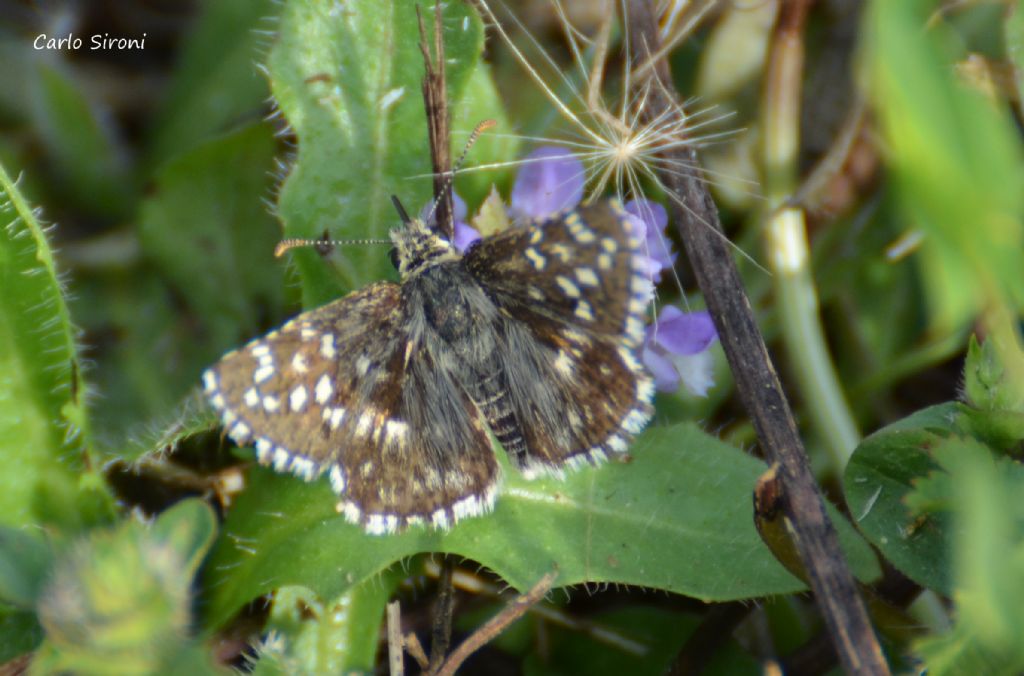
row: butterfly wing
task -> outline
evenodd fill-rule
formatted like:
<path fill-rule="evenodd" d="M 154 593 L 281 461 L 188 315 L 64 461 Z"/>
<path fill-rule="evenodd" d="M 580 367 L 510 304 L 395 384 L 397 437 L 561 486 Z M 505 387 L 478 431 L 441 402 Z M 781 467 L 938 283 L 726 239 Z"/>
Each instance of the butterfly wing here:
<path fill-rule="evenodd" d="M 501 311 L 500 338 L 506 347 L 504 369 L 505 393 L 498 405 L 481 407 L 514 462 L 529 476 L 559 471 L 562 466 L 602 460 L 608 452 L 622 452 L 650 418 L 653 383 L 634 354 L 643 337 L 643 318 L 649 291 L 639 237 L 618 203 L 605 202 L 485 239 L 467 253 L 465 266 Z"/>
<path fill-rule="evenodd" d="M 227 355 L 204 374 L 204 385 L 211 402 L 221 413 L 226 432 L 239 444 L 254 443 L 259 461 L 309 480 L 327 473 L 333 490 L 343 498 L 338 507 L 349 521 L 362 524 L 369 532 L 390 532 L 420 521 L 446 528 L 459 518 L 486 511 L 492 505 L 498 474 L 489 436 L 477 407 L 444 369 L 438 369 L 418 336 L 410 334 L 400 287 L 390 283 L 376 283 L 320 308 L 302 314 L 280 328 Z"/>

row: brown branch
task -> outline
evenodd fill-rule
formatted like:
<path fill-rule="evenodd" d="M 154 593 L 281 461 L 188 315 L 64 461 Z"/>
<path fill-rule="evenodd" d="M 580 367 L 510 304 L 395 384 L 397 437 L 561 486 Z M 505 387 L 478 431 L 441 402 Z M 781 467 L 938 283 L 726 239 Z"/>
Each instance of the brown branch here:
<path fill-rule="evenodd" d="M 441 19 L 441 0 L 436 0 L 434 12 L 434 55 L 432 59 L 428 43 L 424 23 L 418 5 L 417 13 L 425 73 L 422 85 L 432 163 L 436 222 L 441 229 L 441 233 L 450 240 L 454 238 L 454 216 L 451 169 L 449 115 L 447 104 L 443 27 Z"/>
<path fill-rule="evenodd" d="M 681 676 L 701 673 L 714 656 L 716 651 L 731 637 L 733 631 L 750 613 L 756 607 L 753 603 L 729 602 L 714 605 L 709 609 L 700 625 L 689 637 L 671 665 L 669 672 L 670 676 Z"/>
<path fill-rule="evenodd" d="M 846 672 L 860 674 L 886 674 L 890 673 L 852 576 L 839 547 L 836 532 L 826 512 L 789 408 L 721 229 L 717 209 L 699 174 L 695 149 L 682 147 L 664 150 L 661 156 L 677 170 L 661 172 L 660 179 L 675 196 L 669 203 L 690 262 L 711 313 L 743 403 L 750 416 L 767 457 L 780 465 L 785 512 L 792 524 L 798 550 L 809 575 L 811 586 Z M 659 48 L 657 24 L 648 0 L 629 0 L 627 16 L 633 60 L 642 66 Z M 682 113 L 666 62 L 660 58 L 650 71 L 654 80 L 643 113 L 648 120 L 678 118 Z"/>
<path fill-rule="evenodd" d="M 403 644 L 406 651 L 418 664 L 423 672 L 427 672 L 429 668 L 429 660 L 417 636 L 414 632 L 409 632 L 404 637 Z"/>
<path fill-rule="evenodd" d="M 469 656 L 491 641 L 528 611 L 534 605 L 540 601 L 551 589 L 556 573 L 552 572 L 545 575 L 530 591 L 514 600 L 503 610 L 473 633 L 455 649 L 436 672 L 430 672 L 436 676 L 454 676 L 457 670 Z"/>
<path fill-rule="evenodd" d="M 448 652 L 450 645 L 454 598 L 453 573 L 455 565 L 453 556 L 443 555 L 438 584 L 437 598 L 434 610 L 433 626 L 430 661 L 428 671 L 438 671 Z"/>

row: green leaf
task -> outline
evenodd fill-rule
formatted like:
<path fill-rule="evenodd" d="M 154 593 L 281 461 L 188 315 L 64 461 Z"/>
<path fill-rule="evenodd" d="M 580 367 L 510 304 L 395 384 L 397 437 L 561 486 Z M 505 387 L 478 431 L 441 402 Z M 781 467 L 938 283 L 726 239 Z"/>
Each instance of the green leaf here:
<path fill-rule="evenodd" d="M 281 229 L 259 199 L 270 191 L 275 144 L 268 124 L 253 124 L 206 142 L 166 163 L 156 174 L 154 186 L 141 207 L 140 242 L 151 267 L 128 283 L 119 277 L 100 289 L 85 290 L 79 304 L 88 310 L 94 333 L 115 332 L 120 336 L 117 349 L 99 353 L 97 379 L 105 396 L 93 403 L 107 453 L 130 459 L 153 449 L 138 440 L 152 440 L 169 427 L 188 422 L 185 416 L 204 418 L 205 410 L 179 410 L 180 402 L 197 383 L 202 370 L 229 349 L 276 324 L 284 314 L 284 276 L 282 266 L 272 257 Z M 173 284 L 173 296 L 162 280 Z"/>
<path fill-rule="evenodd" d="M 219 416 L 213 408 L 209 406 L 201 390 L 197 387 L 192 391 L 176 406 L 171 409 L 164 415 L 159 415 L 147 424 L 145 428 L 128 437 L 118 449 L 118 457 L 127 460 L 135 459 L 147 454 L 162 454 L 177 447 L 181 442 L 188 438 L 215 428 L 219 423 Z"/>
<path fill-rule="evenodd" d="M 270 126 L 256 123 L 210 141 L 166 164 L 157 174 L 155 192 L 143 203 L 140 236 L 144 250 L 185 297 L 190 307 L 205 324 L 210 362 L 238 340 L 258 332 L 260 315 L 280 316 L 283 302 L 283 276 L 281 267 L 272 256 L 281 231 L 259 198 L 271 188 L 268 173 L 273 165 L 274 143 Z"/>
<path fill-rule="evenodd" d="M 720 442 L 690 424 L 649 430 L 633 445 L 633 461 L 573 473 L 566 481 L 549 480 L 527 481 L 506 466 L 504 484 L 493 515 L 467 520 L 447 533 L 414 528 L 401 535 L 374 537 L 347 523 L 333 510 L 337 500 L 324 480 L 309 485 L 255 466 L 251 474 L 251 486 L 232 509 L 207 567 L 208 623 L 216 627 L 250 599 L 284 585 L 304 585 L 323 598 L 335 598 L 394 563 L 417 552 L 448 552 L 465 556 L 490 568 L 517 589 L 527 589 L 550 570 L 558 570 L 557 585 L 608 581 L 662 589 L 706 600 L 727 600 L 793 592 L 802 587 L 772 556 L 760 540 L 753 525 L 751 490 L 765 464 Z M 862 579 L 878 575 L 877 563 L 870 550 L 833 511 L 853 568 Z"/>
<path fill-rule="evenodd" d="M 199 499 L 185 499 L 161 513 L 151 528 L 150 534 L 153 539 L 167 544 L 181 556 L 183 564 L 179 571 L 180 575 L 190 579 L 194 576 L 213 543 L 217 530 L 217 518 L 212 509 L 207 503 Z"/>
<path fill-rule="evenodd" d="M 956 625 L 948 634 L 924 638 L 917 646 L 929 673 L 937 675 L 974 673 L 1018 675 L 1024 667 L 1024 503 L 1020 498 L 1024 493 L 1024 465 L 1004 457 L 997 457 L 976 441 L 955 439 L 936 450 L 944 468 L 956 480 L 947 484 L 957 516 L 955 544 L 956 576 Z"/>
<path fill-rule="evenodd" d="M 287 237 L 317 238 L 327 229 L 333 237 L 383 237 L 398 222 L 388 195 L 398 195 L 413 214 L 431 200 L 431 167 L 421 89 L 423 69 L 415 4 L 396 0 L 364 0 L 346 3 L 342 12 L 330 4 L 301 0 L 286 5 L 269 62 L 273 94 L 299 139 L 298 157 L 280 197 L 279 206 Z M 444 7 L 444 35 L 448 93 L 454 120 L 475 122 L 503 116 L 492 90 L 477 92 L 475 88 L 485 84 L 479 61 L 483 45 L 482 23 L 467 3 L 447 3 Z M 356 249 L 333 258 L 334 268 L 327 268 L 315 251 L 297 250 L 293 254 L 302 278 L 305 306 L 319 305 L 344 291 L 392 273 L 385 254 Z M 482 151 L 502 151 L 502 144 L 486 143 L 474 151 L 474 161 L 488 162 Z M 429 2 L 421 5 L 430 35 L 433 11 Z M 461 143 L 453 133 L 453 144 Z"/>
<path fill-rule="evenodd" d="M 43 228 L 4 169 L 0 167 L 0 221 L 5 225 L 0 233 L 0 413 L 0 458 L 6 470 L 0 476 L 0 524 L 15 526 L 47 521 L 72 526 L 97 516 L 79 498 L 90 500 L 98 494 L 105 501 L 103 485 L 92 483 L 80 495 L 77 484 L 92 473 L 85 469 L 83 445 L 90 444 L 90 429 L 83 402 L 85 388 L 72 325 L 53 257 Z"/>
<path fill-rule="evenodd" d="M 1020 399 L 1019 388 L 1008 380 L 1012 378 L 1001 358 L 1001 353 L 994 345 L 994 341 L 990 339 L 981 346 L 972 335 L 964 370 L 964 391 L 968 406 L 963 407 L 959 423 L 964 430 L 1001 449 L 1013 450 L 1024 437 L 1024 403 Z"/>
<path fill-rule="evenodd" d="M 980 95 L 956 82 L 953 75 L 954 39 L 942 23 L 925 28 L 933 3 L 920 0 L 898 2 L 874 0 L 867 11 L 865 33 L 870 36 L 866 52 L 875 107 L 885 133 L 890 157 L 909 227 L 920 228 L 926 237 L 918 256 L 930 305 L 933 328 L 941 334 L 964 324 L 981 311 L 1008 300 L 1019 308 L 1024 300 L 1024 233 L 1022 229 L 1024 164 L 1020 137 L 1006 111 L 997 109 Z"/>
<path fill-rule="evenodd" d="M 966 400 L 972 407 L 986 411 L 1023 411 L 1024 403 L 1018 399 L 1015 388 L 1007 387 L 1006 380 L 1009 376 L 1006 367 L 1000 360 L 1000 353 L 990 340 L 979 346 L 976 336 L 972 335 L 964 368 L 964 389 Z"/>
<path fill-rule="evenodd" d="M 951 525 L 947 515 L 939 513 L 916 518 L 906 503 L 907 496 L 914 490 L 915 482 L 939 467 L 929 452 L 955 430 L 954 424 L 956 404 L 951 403 L 931 407 L 881 430 L 866 438 L 856 449 L 845 472 L 843 483 L 847 502 L 855 521 L 869 540 L 879 548 L 890 563 L 919 584 L 944 594 L 950 593 L 952 572 L 948 548 L 948 536 Z"/>
<path fill-rule="evenodd" d="M 375 577 L 348 589 L 338 598 L 326 603 L 308 588 L 294 586 L 284 587 L 275 592 L 270 616 L 266 629 L 280 635 L 283 648 L 278 651 L 277 661 L 290 665 L 287 673 L 313 674 L 348 673 L 355 671 L 372 672 L 375 665 L 381 624 L 389 597 L 406 573 L 400 569 L 382 577 Z"/>
<path fill-rule="evenodd" d="M 37 604 L 37 615 L 47 635 L 33 662 L 33 673 L 105 674 L 115 665 L 121 673 L 213 673 L 211 656 L 190 639 L 193 576 L 215 533 L 216 519 L 211 508 L 199 499 L 187 499 L 162 514 L 151 526 L 136 520 L 123 521 L 114 528 L 94 530 L 71 543 L 56 561 Z M 191 669 L 177 670 L 175 665 L 189 665 Z"/>
<path fill-rule="evenodd" d="M 50 569 L 53 555 L 51 548 L 40 532 L 23 530 L 0 526 L 0 601 L 7 602 L 21 608 L 33 608 L 44 580 Z"/>
<path fill-rule="evenodd" d="M 100 452 L 112 457 L 125 453 L 125 458 L 134 458 L 139 445 L 131 440 L 151 436 L 153 427 L 161 427 L 166 416 L 180 401 L 180 397 L 196 385 L 197 374 L 204 365 L 201 360 L 193 357 L 194 352 L 209 350 L 190 330 L 193 325 L 182 321 L 181 314 L 174 306 L 174 295 L 157 276 L 146 271 L 138 271 L 133 275 L 113 274 L 110 279 L 81 280 L 74 304 L 76 315 L 80 317 L 90 335 L 116 335 L 118 339 L 114 345 L 99 343 L 93 351 L 96 366 L 89 376 L 103 396 L 90 400 L 90 411 Z"/>
<path fill-rule="evenodd" d="M 129 170 L 126 151 L 109 126 L 102 122 L 103 113 L 98 100 L 92 100 L 64 70 L 47 61 L 37 63 L 37 76 L 29 79 L 33 121 L 64 190 L 65 196 L 83 209 L 109 219 L 127 218 L 131 212 L 137 195 L 135 176 Z"/>
<path fill-rule="evenodd" d="M 270 0 L 219 0 L 200 5 L 200 14 L 193 28 L 185 34 L 178 63 L 168 89 L 166 101 L 160 111 L 148 160 L 151 165 L 158 166 L 166 160 L 239 125 L 248 125 L 263 115 L 270 87 L 256 65 L 264 56 L 272 38 L 274 3 Z"/>
<path fill-rule="evenodd" d="M 2 664 L 14 658 L 28 653 L 36 648 L 42 639 L 42 630 L 33 612 L 26 612 L 5 607 L 0 607 L 0 662 Z"/>
<path fill-rule="evenodd" d="M 1006 10 L 1006 17 L 1004 25 L 1004 40 L 1006 52 L 1005 58 L 1013 64 L 1014 80 L 1016 95 L 1019 99 L 1024 91 L 1024 0 L 1010 1 Z"/>

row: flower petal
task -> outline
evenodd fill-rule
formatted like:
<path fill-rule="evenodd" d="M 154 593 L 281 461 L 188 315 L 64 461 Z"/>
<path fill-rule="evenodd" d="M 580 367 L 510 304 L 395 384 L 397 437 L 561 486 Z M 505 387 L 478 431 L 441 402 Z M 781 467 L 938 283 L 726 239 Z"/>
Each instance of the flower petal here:
<path fill-rule="evenodd" d="M 470 245 L 482 238 L 479 232 L 461 220 L 455 221 L 455 230 L 453 243 L 457 250 L 464 252 L 468 249 Z"/>
<path fill-rule="evenodd" d="M 708 311 L 703 311 L 686 313 L 673 306 L 665 306 L 660 313 L 654 329 L 654 341 L 662 348 L 674 355 L 690 355 L 702 352 L 717 339 L 717 333 Z"/>
<path fill-rule="evenodd" d="M 695 354 L 672 356 L 671 361 L 683 384 L 692 394 L 703 397 L 714 383 L 714 376 L 713 369 L 714 361 L 710 351 L 706 350 Z"/>
<path fill-rule="evenodd" d="M 667 212 L 661 204 L 644 199 L 632 200 L 625 205 L 624 209 L 635 221 L 641 223 L 644 229 L 644 252 L 647 258 L 648 276 L 654 281 L 658 281 L 662 270 L 673 266 L 678 255 L 671 252 L 670 243 L 665 235 L 664 230 L 667 224 Z"/>
<path fill-rule="evenodd" d="M 646 199 L 639 200 L 630 200 L 624 207 L 626 212 L 636 217 L 644 224 L 648 237 L 652 231 L 657 232 L 663 231 L 668 222 L 666 209 L 660 204 Z"/>
<path fill-rule="evenodd" d="M 672 361 L 658 352 L 655 346 L 645 343 L 642 350 L 641 359 L 647 369 L 653 376 L 657 390 L 665 392 L 676 392 L 680 385 L 680 378 Z"/>
<path fill-rule="evenodd" d="M 582 162 L 566 149 L 550 146 L 536 148 L 526 159 L 525 163 L 518 173 L 511 194 L 511 212 L 516 217 L 541 218 L 576 205 L 582 200 L 585 180 L 585 172 Z"/>
<path fill-rule="evenodd" d="M 453 199 L 453 206 L 454 212 L 453 216 L 456 223 L 464 221 L 468 213 L 468 208 L 464 200 L 458 194 L 453 191 L 452 195 Z M 419 214 L 419 218 L 424 221 L 433 220 L 434 216 L 434 202 L 432 201 L 424 205 L 421 209 Z"/>

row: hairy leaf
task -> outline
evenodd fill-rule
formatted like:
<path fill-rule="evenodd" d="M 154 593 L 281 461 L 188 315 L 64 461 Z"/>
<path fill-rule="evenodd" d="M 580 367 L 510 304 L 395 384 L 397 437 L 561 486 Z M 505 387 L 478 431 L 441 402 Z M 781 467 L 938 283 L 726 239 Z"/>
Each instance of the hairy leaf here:
<path fill-rule="evenodd" d="M 229 515 L 207 569 L 210 624 L 217 625 L 252 598 L 284 585 L 304 585 L 323 598 L 334 598 L 394 563 L 417 552 L 441 551 L 462 555 L 489 567 L 519 590 L 527 589 L 550 570 L 558 570 L 557 586 L 589 582 L 612 582 L 663 589 L 707 600 L 727 600 L 793 592 L 803 587 L 773 557 L 760 540 L 753 525 L 751 493 L 756 477 L 765 470 L 764 464 L 708 436 L 690 424 L 649 430 L 634 445 L 632 462 L 578 471 L 562 482 L 553 479 L 528 482 L 506 466 L 504 483 L 494 514 L 465 521 L 447 533 L 415 528 L 394 537 L 369 536 L 334 511 L 337 499 L 323 480 L 310 485 L 254 466 L 251 485 Z M 835 513 L 846 551 L 857 574 L 868 579 L 879 573 L 872 552 Z"/>

